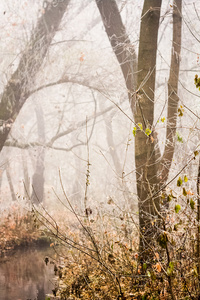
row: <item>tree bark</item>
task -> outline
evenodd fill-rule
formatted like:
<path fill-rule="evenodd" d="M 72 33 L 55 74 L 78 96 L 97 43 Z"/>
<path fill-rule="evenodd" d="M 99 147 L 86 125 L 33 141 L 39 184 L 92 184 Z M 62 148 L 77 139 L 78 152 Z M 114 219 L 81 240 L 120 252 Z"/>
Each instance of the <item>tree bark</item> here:
<path fill-rule="evenodd" d="M 197 256 L 196 254 L 197 260 L 197 266 L 198 282 L 199 298 L 200 298 L 200 265 L 200 157 L 199 159 L 198 166 L 197 183 L 196 181 L 197 187 L 197 223 L 197 233 L 196 231 L 197 239 Z"/>
<path fill-rule="evenodd" d="M 130 104 L 132 111 L 134 111 L 135 101 L 135 94 L 137 78 L 136 79 L 137 67 L 137 60 L 135 50 L 127 34 L 121 18 L 119 10 L 115 0 L 107 0 L 109 1 L 101 0 L 96 0 L 96 3 L 101 15 L 102 20 L 108 37 L 114 52 L 119 63 L 124 77 L 128 93 Z"/>
<path fill-rule="evenodd" d="M 160 162 L 161 158 L 158 159 L 157 142 L 157 137 L 153 127 L 154 117 L 154 99 L 155 89 L 156 67 L 157 43 L 160 16 L 161 0 L 145 0 L 144 2 L 141 21 L 138 62 L 137 90 L 136 87 L 136 76 L 137 64 L 135 60 L 135 55 L 134 48 L 132 48 L 132 59 L 129 59 L 129 54 L 125 50 L 130 43 L 118 9 L 115 0 L 106 1 L 100 0 L 96 0 L 105 28 L 107 34 L 114 52 L 117 58 L 124 76 L 131 104 L 131 108 L 135 118 L 135 122 L 140 129 L 137 129 L 135 137 L 135 154 L 136 172 L 137 190 L 139 205 L 139 222 L 141 234 L 139 247 L 141 260 L 146 261 L 151 257 L 150 253 L 159 233 L 160 221 L 160 207 L 158 191 L 160 184 L 165 183 L 167 179 L 173 156 L 174 150 L 174 138 L 176 125 L 178 98 L 177 93 L 179 68 L 180 60 L 179 60 L 181 45 L 181 10 L 182 0 L 177 0 L 173 6 L 173 35 L 172 54 L 170 70 L 170 75 L 168 83 L 168 108 L 167 133 L 167 141 L 161 164 Z M 158 161 L 163 168 L 159 170 Z M 159 177 L 161 173 L 161 182 Z M 146 129 L 150 132 L 147 134 Z M 156 197 L 152 196 L 156 193 Z"/>
<path fill-rule="evenodd" d="M 161 179 L 161 183 L 163 184 L 166 182 L 172 162 L 175 146 L 175 139 L 177 118 L 178 102 L 179 102 L 178 91 L 179 74 L 180 64 L 181 42 L 182 16 L 181 18 L 182 4 L 182 0 L 176 0 L 176 2 L 173 6 L 173 39 L 172 44 L 171 57 L 170 74 L 168 82 L 168 100 L 167 123 L 166 140 L 164 152 L 160 165 Z"/>
<path fill-rule="evenodd" d="M 2 121 L 0 128 L 0 152 L 3 147 L 11 128 L 12 123 L 13 123 L 26 100 L 36 75 L 41 66 L 43 62 L 49 47 L 62 19 L 70 0 L 66 0 L 58 3 L 56 7 L 54 7 L 49 3 L 46 8 L 44 14 L 40 17 L 38 21 L 35 29 L 31 36 L 30 40 L 23 53 L 21 58 L 17 69 L 11 77 L 6 86 L 2 95 L 0 106 L 0 118 Z"/>
<path fill-rule="evenodd" d="M 143 130 L 137 129 L 135 140 L 135 157 L 136 169 L 137 191 L 139 206 L 139 213 L 140 239 L 139 252 L 144 261 L 149 257 L 153 243 L 155 240 L 155 229 L 154 225 L 157 226 L 158 218 L 156 210 L 160 211 L 159 204 L 159 197 L 152 198 L 152 194 L 156 191 L 158 185 L 156 153 L 156 140 L 153 129 L 154 115 L 154 100 L 155 88 L 156 66 L 157 44 L 161 4 L 161 0 L 145 0 L 141 18 L 140 37 L 138 61 L 138 77 L 137 98 L 135 116 L 135 122 L 142 124 Z M 153 132 L 148 136 L 143 132 L 148 128 Z"/>
<path fill-rule="evenodd" d="M 45 152 L 45 147 L 41 146 L 39 147 L 38 148 L 36 166 L 35 171 L 32 178 L 32 188 L 33 188 L 31 196 L 31 200 L 34 204 L 38 204 L 44 201 L 44 184 L 45 180 L 44 175 L 45 168 L 44 164 Z M 45 129 L 44 116 L 43 111 L 41 106 L 37 103 L 35 109 L 37 121 L 38 137 L 39 143 L 41 144 L 45 144 Z"/>
<path fill-rule="evenodd" d="M 7 162 L 6 173 L 8 182 L 10 189 L 12 200 L 12 201 L 16 201 L 17 200 L 15 192 L 14 187 L 12 180 L 12 177 L 10 173 L 10 166 L 9 162 Z"/>
<path fill-rule="evenodd" d="M 137 189 L 139 204 L 139 220 L 141 232 L 140 245 L 140 251 L 143 255 L 152 239 L 152 235 L 155 231 L 152 228 L 152 216 L 156 216 L 155 207 L 159 209 L 158 198 L 152 199 L 151 195 L 158 184 L 157 173 L 156 156 L 155 149 L 156 141 L 153 131 L 149 137 L 144 132 L 146 128 L 152 129 L 154 117 L 154 97 L 155 83 L 156 65 L 157 43 L 161 3 L 161 0 L 145 0 L 142 13 L 141 22 L 139 50 L 138 63 L 138 77 L 136 82 L 136 75 L 137 67 L 135 51 L 127 35 L 115 0 L 106 1 L 100 0 L 96 0 L 105 28 L 107 34 L 114 52 L 118 60 L 125 80 L 132 111 L 135 117 L 135 122 L 140 124 L 144 130 L 137 130 L 135 141 L 135 159 L 136 167 Z M 130 60 L 130 53 L 126 48 L 132 49 L 132 57 Z M 136 85 L 137 81 L 137 97 L 135 97 Z"/>
<path fill-rule="evenodd" d="M 24 152 L 25 151 L 21 150 L 21 155 L 22 165 L 23 173 L 24 189 L 24 195 L 28 200 L 30 197 L 30 180 L 28 168 L 27 161 L 27 157 L 26 153 L 24 156 Z"/>

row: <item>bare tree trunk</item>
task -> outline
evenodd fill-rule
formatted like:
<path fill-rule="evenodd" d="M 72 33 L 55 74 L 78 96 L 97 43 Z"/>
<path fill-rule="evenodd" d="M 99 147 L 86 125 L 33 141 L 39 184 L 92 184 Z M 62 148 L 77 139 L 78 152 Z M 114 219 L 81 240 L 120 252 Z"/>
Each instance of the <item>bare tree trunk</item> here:
<path fill-rule="evenodd" d="M 28 200 L 30 196 L 30 179 L 28 170 L 27 161 L 27 156 L 26 154 L 24 158 L 24 150 L 21 150 L 21 154 L 22 164 L 23 171 L 24 189 L 24 195 Z"/>
<path fill-rule="evenodd" d="M 197 232 L 197 266 L 198 280 L 198 284 L 200 288 L 200 224 L 199 226 L 200 218 L 200 157 L 199 159 L 198 173 L 197 180 L 197 219 L 198 223 Z"/>
<path fill-rule="evenodd" d="M 168 104 L 167 121 L 167 125 L 166 140 L 164 152 L 160 165 L 161 169 L 161 183 L 164 184 L 167 179 L 171 165 L 173 157 L 175 145 L 175 138 L 177 118 L 178 102 L 179 102 L 178 91 L 179 72 L 180 66 L 181 39 L 182 19 L 181 15 L 182 7 L 182 0 L 176 0 L 173 6 L 173 39 L 172 44 L 171 57 L 170 74 L 168 82 Z"/>
<path fill-rule="evenodd" d="M 11 125 L 16 118 L 19 112 L 24 104 L 26 100 L 36 75 L 41 66 L 43 62 L 49 47 L 62 19 L 70 0 L 66 0 L 58 3 L 55 8 L 50 2 L 46 7 L 45 12 L 39 19 L 37 23 L 36 27 L 31 36 L 30 40 L 23 53 L 21 58 L 17 69 L 11 77 L 6 86 L 2 95 L 0 106 L 0 119 L 4 121 L 1 127 L 0 125 L 0 151 L 1 151 L 11 128 Z"/>
<path fill-rule="evenodd" d="M 122 167 L 117 152 L 115 148 L 116 147 L 114 142 L 112 126 L 112 119 L 115 113 L 116 112 L 112 112 L 106 116 L 105 117 L 105 113 L 103 116 L 106 129 L 106 137 L 109 149 L 110 154 L 114 165 L 117 177 L 117 178 L 120 182 L 120 178 L 122 174 Z M 103 104 L 101 100 L 100 102 L 100 107 L 103 112 L 104 109 Z"/>
<path fill-rule="evenodd" d="M 138 67 L 138 72 L 137 97 L 135 100 L 136 82 L 136 73 L 137 67 L 135 51 L 129 40 L 118 9 L 115 0 L 108 1 L 96 0 L 105 28 L 114 52 L 119 62 L 126 84 L 132 111 L 135 117 L 135 122 L 140 124 L 144 130 L 138 130 L 135 139 L 135 156 L 137 179 L 137 188 L 139 203 L 139 219 L 141 232 L 140 245 L 140 251 L 143 255 L 152 239 L 152 235 L 155 231 L 152 228 L 152 216 L 156 215 L 154 204 L 159 210 L 159 203 L 158 198 L 152 199 L 151 195 L 158 184 L 157 173 L 156 156 L 155 149 L 156 141 L 153 131 L 149 137 L 144 132 L 146 128 L 152 129 L 154 117 L 154 98 L 156 66 L 157 42 L 161 4 L 161 0 L 145 0 L 142 13 L 139 48 Z M 130 52 L 126 50 L 131 48 L 132 55 L 130 58 Z"/>
<path fill-rule="evenodd" d="M 96 0 L 96 3 L 101 15 L 102 20 L 107 34 L 114 52 L 119 63 L 125 80 L 126 85 L 130 103 L 132 111 L 134 112 L 135 98 L 135 94 L 137 78 L 136 79 L 137 65 L 137 61 L 135 50 L 127 34 L 121 18 L 120 13 L 115 0 L 107 0 L 109 1 L 101 0 Z"/>
<path fill-rule="evenodd" d="M 116 112 L 112 112 L 107 116 L 103 115 L 104 120 L 106 128 L 106 137 L 109 148 L 109 152 L 113 162 L 114 167 L 116 172 L 117 178 L 119 184 L 119 188 L 123 194 L 125 201 L 125 207 L 133 209 L 133 207 L 137 205 L 137 202 L 135 205 L 132 201 L 131 196 L 131 192 L 125 180 L 122 179 L 123 165 L 121 162 L 116 150 L 116 146 L 114 142 L 113 132 L 112 125 L 112 119 L 115 113 Z M 102 112 L 104 108 L 102 104 L 102 101 L 100 101 L 100 105 Z"/>
<path fill-rule="evenodd" d="M 12 201 L 16 201 L 17 200 L 16 195 L 14 189 L 13 183 L 12 182 L 12 178 L 10 172 L 10 166 L 9 162 L 7 162 L 6 173 L 8 181 L 8 182 L 10 189 L 11 193 Z"/>
<path fill-rule="evenodd" d="M 158 220 L 157 212 L 155 208 L 159 211 L 159 197 L 152 198 L 152 195 L 156 190 L 158 186 L 157 167 L 156 156 L 156 141 L 153 130 L 154 114 L 154 102 L 155 86 L 156 66 L 157 42 L 161 4 L 161 0 L 145 0 L 141 18 L 140 37 L 138 61 L 138 87 L 135 117 L 135 122 L 142 125 L 143 130 L 138 129 L 135 138 L 135 158 L 136 168 L 137 190 L 139 206 L 140 243 L 139 249 L 141 257 L 145 260 L 149 257 L 151 250 L 151 246 L 155 240 L 155 231 L 153 222 Z M 153 132 L 148 136 L 143 132 L 148 128 Z"/>
<path fill-rule="evenodd" d="M 38 204 L 44 201 L 44 172 L 45 168 L 44 166 L 45 148 L 40 146 L 41 147 L 38 147 L 36 166 L 35 171 L 33 175 L 32 182 L 33 191 L 32 192 L 31 199 L 34 204 Z M 44 144 L 45 144 L 45 129 L 44 116 L 43 111 L 41 106 L 37 103 L 35 109 L 37 121 L 38 134 L 39 140 L 38 138 L 39 143 Z"/>
<path fill-rule="evenodd" d="M 135 138 L 135 158 L 136 168 L 137 190 L 139 205 L 139 220 L 141 233 L 140 238 L 140 244 L 139 248 L 141 257 L 146 262 L 150 256 L 151 249 L 156 240 L 156 235 L 159 233 L 160 221 L 158 216 L 160 211 L 159 196 L 153 196 L 161 184 L 166 182 L 174 153 L 174 137 L 176 125 L 178 98 L 177 93 L 179 69 L 179 58 L 181 46 L 181 10 L 182 0 L 177 0 L 173 7 L 173 36 L 172 53 L 169 82 L 168 83 L 168 101 L 167 139 L 170 142 L 166 144 L 161 166 L 163 170 L 159 170 L 158 163 L 157 138 L 153 125 L 154 119 L 154 100 L 155 88 L 156 66 L 157 44 L 161 4 L 162 0 L 144 0 L 141 22 L 139 46 L 138 65 L 137 92 L 136 89 L 136 77 L 135 75 L 137 68 L 136 58 L 134 49 L 130 42 L 120 16 L 115 0 L 106 1 L 100 0 L 96 0 L 107 34 L 114 52 L 117 58 L 124 76 L 131 106 L 135 118 L 135 122 L 140 129 L 138 129 Z M 132 48 L 132 56 L 125 50 Z M 160 180 L 158 171 L 162 172 Z"/>

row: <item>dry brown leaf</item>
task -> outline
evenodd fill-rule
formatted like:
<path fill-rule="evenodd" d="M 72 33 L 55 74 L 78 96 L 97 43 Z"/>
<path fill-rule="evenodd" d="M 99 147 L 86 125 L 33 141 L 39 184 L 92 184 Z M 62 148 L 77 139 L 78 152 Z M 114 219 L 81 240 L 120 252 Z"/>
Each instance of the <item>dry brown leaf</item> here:
<path fill-rule="evenodd" d="M 160 273 L 162 269 L 161 268 L 161 267 L 160 263 L 157 263 L 156 266 L 156 270 Z"/>

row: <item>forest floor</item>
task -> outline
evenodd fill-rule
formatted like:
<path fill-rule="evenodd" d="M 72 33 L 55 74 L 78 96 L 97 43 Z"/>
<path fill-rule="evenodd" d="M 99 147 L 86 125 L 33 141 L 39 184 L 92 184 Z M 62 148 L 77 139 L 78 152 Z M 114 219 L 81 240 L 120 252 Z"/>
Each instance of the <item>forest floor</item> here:
<path fill-rule="evenodd" d="M 23 213 L 17 210 L 15 210 L 1 218 L 0 227 L 0 258 L 8 254 L 12 255 L 12 251 L 23 246 L 30 246 L 45 243 L 55 250 L 59 260 L 54 262 L 54 271 L 57 279 L 55 288 L 52 290 L 52 294 L 48 295 L 46 299 L 65 299 L 69 300 L 76 299 L 102 299 L 106 300 L 119 299 L 123 300 L 172 299 L 198 299 L 198 289 L 199 283 L 197 269 L 197 264 L 194 260 L 196 253 L 191 247 L 190 243 L 185 244 L 187 251 L 181 248 L 181 257 L 175 246 L 172 250 L 172 242 L 170 245 L 172 259 L 169 264 L 166 254 L 159 244 L 155 244 L 154 253 L 149 264 L 141 263 L 138 251 L 138 234 L 136 230 L 133 230 L 133 220 L 120 216 L 117 220 L 116 215 L 112 218 L 109 216 L 84 217 L 68 212 L 66 217 L 62 211 L 55 210 L 55 216 L 49 213 L 43 214 L 39 211 Z M 183 235 L 175 227 L 174 234 L 176 239 Z M 45 257 L 45 264 L 51 264 L 51 257 Z M 169 238 L 174 233 L 170 231 Z M 185 255 L 186 251 L 189 255 Z"/>

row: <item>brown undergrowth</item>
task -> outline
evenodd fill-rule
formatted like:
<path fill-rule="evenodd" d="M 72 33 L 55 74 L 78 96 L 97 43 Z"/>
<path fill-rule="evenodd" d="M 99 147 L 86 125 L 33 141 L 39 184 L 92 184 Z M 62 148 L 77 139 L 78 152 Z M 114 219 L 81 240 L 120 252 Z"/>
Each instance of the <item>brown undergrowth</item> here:
<path fill-rule="evenodd" d="M 127 213 L 113 214 L 106 214 L 93 216 L 92 210 L 85 216 L 81 216 L 72 211 L 68 215 L 68 220 L 72 221 L 72 216 L 74 216 L 74 225 L 70 228 L 66 221 L 60 226 L 52 217 L 39 215 L 44 225 L 46 221 L 46 226 L 50 234 L 56 241 L 62 245 L 62 250 L 59 250 L 60 261 L 55 265 L 55 273 L 57 277 L 57 283 L 53 292 L 53 296 L 57 299 L 103 299 L 107 300 L 116 299 L 139 299 L 143 300 L 152 299 L 157 299 L 166 300 L 175 299 L 180 300 L 199 299 L 199 255 L 197 252 L 197 241 L 198 223 L 196 218 L 197 208 L 195 197 L 190 191 L 186 194 L 185 189 L 182 195 L 172 197 L 171 190 L 168 196 L 169 206 L 167 211 L 163 211 L 164 228 L 157 228 L 158 233 L 158 237 L 154 244 L 149 261 L 141 263 L 141 254 L 138 253 L 138 246 L 139 236 L 137 218 L 135 222 L 132 215 Z M 157 226 L 154 219 L 151 226 Z M 52 242 L 52 247 L 54 247 L 54 242 Z"/>
<path fill-rule="evenodd" d="M 26 246 L 31 245 L 40 241 L 46 239 L 42 229 L 37 222 L 34 214 L 30 211 L 23 209 L 16 204 L 16 205 L 11 206 L 10 210 L 2 214 L 0 225 L 0 257 L 6 255 L 13 250 L 22 246 Z"/>

